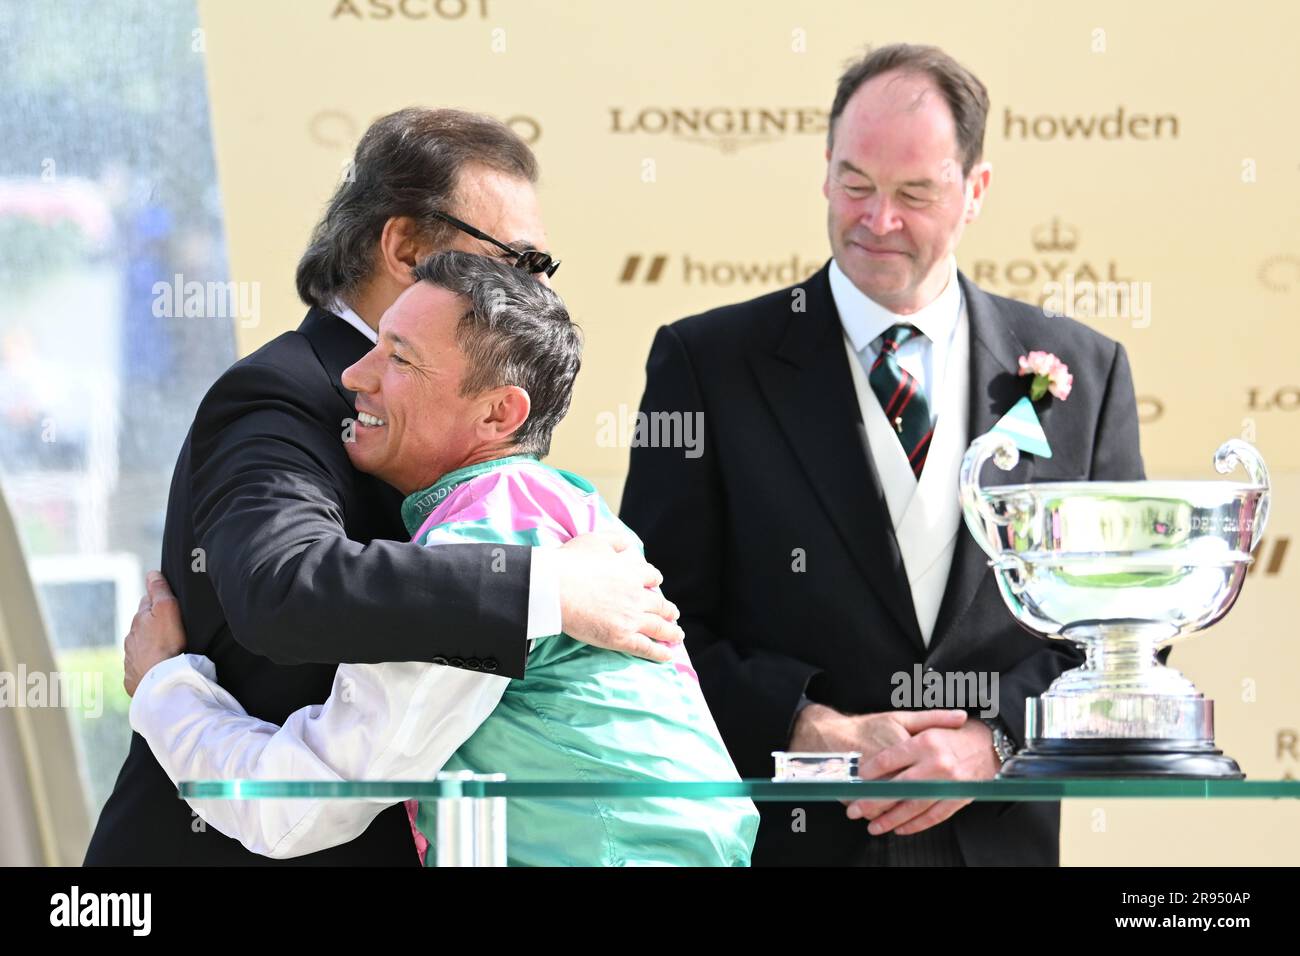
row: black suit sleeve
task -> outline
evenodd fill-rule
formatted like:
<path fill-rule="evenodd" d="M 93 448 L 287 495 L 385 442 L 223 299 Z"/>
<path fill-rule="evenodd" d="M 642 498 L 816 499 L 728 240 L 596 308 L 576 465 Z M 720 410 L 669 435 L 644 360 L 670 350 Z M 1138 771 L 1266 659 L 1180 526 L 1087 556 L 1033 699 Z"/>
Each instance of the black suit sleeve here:
<path fill-rule="evenodd" d="M 1102 401 L 1093 447 L 1090 480 L 1141 480 L 1146 477 L 1140 451 L 1139 428 L 1133 379 L 1126 353 L 1122 345 L 1116 343 Z M 1084 660 L 1082 652 L 1073 645 L 1059 641 L 1048 641 L 1038 650 L 1024 658 L 1014 667 L 1002 673 L 999 680 L 1000 717 L 1019 746 L 1024 746 L 1025 721 L 1024 704 L 1025 698 L 1040 695 L 1054 679 L 1066 670 L 1081 665 Z M 1162 662 L 1167 660 L 1169 649 L 1165 648 L 1159 655 Z"/>
<path fill-rule="evenodd" d="M 1121 344 L 1115 342 L 1115 352 L 1100 413 L 1090 476 L 1090 480 L 1145 480 L 1144 467 L 1140 452 L 1139 426 L 1133 378 L 1125 349 Z"/>
<path fill-rule="evenodd" d="M 231 368 L 204 398 L 191 435 L 194 466 L 191 476 L 195 536 L 234 639 L 251 651 L 280 664 L 454 660 L 492 661 L 498 674 L 509 677 L 523 676 L 531 551 L 527 548 L 468 544 L 425 549 L 405 542 L 375 541 L 365 545 L 347 539 L 343 503 L 353 473 L 342 442 L 342 426 L 329 430 L 314 407 L 322 389 L 294 379 L 285 369 L 248 362 Z"/>
<path fill-rule="evenodd" d="M 664 573 L 663 593 L 679 606 L 687 647 L 699 673 L 703 690 L 722 737 L 742 775 L 771 773 L 771 751 L 788 740 L 795 712 L 810 678 L 820 669 L 785 654 L 739 644 L 729 639 L 723 608 L 723 569 L 727 560 L 725 500 L 702 395 L 685 345 L 670 327 L 658 331 L 647 364 L 647 385 L 641 404 L 641 413 L 665 412 L 704 416 L 702 454 L 692 459 L 683 448 L 633 446 L 620 518 L 642 538 L 648 560 Z"/>

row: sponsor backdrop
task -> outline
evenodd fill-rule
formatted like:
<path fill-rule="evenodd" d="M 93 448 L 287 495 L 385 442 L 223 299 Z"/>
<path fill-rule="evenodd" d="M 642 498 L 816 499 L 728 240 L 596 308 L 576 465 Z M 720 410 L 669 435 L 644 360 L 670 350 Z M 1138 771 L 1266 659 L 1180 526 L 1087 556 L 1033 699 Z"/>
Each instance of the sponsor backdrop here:
<path fill-rule="evenodd" d="M 233 280 L 260 284 L 260 318 L 236 321 L 243 353 L 301 321 L 292 281 L 297 258 L 361 131 L 374 117 L 408 105 L 452 105 L 498 115 L 535 146 L 543 171 L 541 194 L 553 249 L 565 261 L 555 283 L 586 333 L 585 361 L 572 411 L 557 435 L 553 461 L 589 475 L 617 503 L 627 462 L 625 418 L 636 411 L 650 339 L 661 323 L 792 283 L 818 268 L 828 256 L 822 186 L 827 115 L 841 65 L 867 45 L 903 40 L 939 44 L 977 72 L 991 92 L 985 153 L 995 169 L 984 214 L 963 238 L 958 263 L 982 288 L 1067 311 L 1127 345 L 1134 366 L 1149 476 L 1213 478 L 1211 455 L 1222 439 L 1238 435 L 1257 442 L 1274 472 L 1275 513 L 1242 598 L 1225 622 L 1175 651 L 1173 660 L 1218 702 L 1220 743 L 1257 779 L 1300 774 L 1300 651 L 1291 633 L 1299 556 L 1287 553 L 1300 521 L 1300 368 L 1295 317 L 1300 298 L 1300 130 L 1285 113 L 1288 92 L 1300 86 L 1292 39 L 1300 30 L 1300 9 L 1279 4 L 1240 11 L 1209 3 L 937 3 L 910 5 L 669 0 L 651 5 L 597 0 L 223 0 L 203 3 L 195 54 L 206 56 Z M 1062 825 L 1063 856 L 1070 864 L 1300 861 L 1296 808 L 1278 802 L 1067 803 Z"/>

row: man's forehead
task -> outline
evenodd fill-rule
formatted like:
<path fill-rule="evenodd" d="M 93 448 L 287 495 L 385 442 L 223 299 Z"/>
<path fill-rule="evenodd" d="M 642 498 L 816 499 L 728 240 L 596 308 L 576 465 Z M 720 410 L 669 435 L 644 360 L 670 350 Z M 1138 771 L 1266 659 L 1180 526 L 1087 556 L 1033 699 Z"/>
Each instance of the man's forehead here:
<path fill-rule="evenodd" d="M 873 78 L 862 85 L 849 100 L 837 124 L 837 136 L 842 131 L 852 136 L 855 132 L 887 130 L 895 134 L 950 143 L 955 142 L 955 126 L 951 112 L 942 94 L 928 77 L 905 73 L 888 73 Z"/>
<path fill-rule="evenodd" d="M 545 236 L 535 189 L 527 180 L 477 166 L 470 166 L 462 171 L 453 202 L 458 216 L 483 231 L 508 244 L 512 243 L 543 248 Z"/>
<path fill-rule="evenodd" d="M 837 174 L 856 170 L 867 175 L 902 181 L 952 178 L 944 175 L 945 164 L 952 164 L 958 155 L 954 124 L 945 103 L 935 90 L 926 100 L 938 105 L 913 109 L 897 109 L 868 97 L 852 100 L 837 124 L 832 159 Z"/>
<path fill-rule="evenodd" d="M 408 288 L 382 316 L 379 325 L 379 336 L 386 340 L 415 347 L 435 340 L 449 319 L 457 322 L 463 309 L 458 296 L 448 290 L 422 280 Z"/>

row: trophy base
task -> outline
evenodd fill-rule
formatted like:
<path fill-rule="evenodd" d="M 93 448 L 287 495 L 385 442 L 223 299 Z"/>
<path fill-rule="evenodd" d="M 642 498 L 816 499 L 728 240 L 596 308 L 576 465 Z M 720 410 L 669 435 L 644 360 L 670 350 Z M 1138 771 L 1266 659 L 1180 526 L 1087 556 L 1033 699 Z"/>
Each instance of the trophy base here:
<path fill-rule="evenodd" d="M 1005 762 L 998 775 L 998 779 L 1093 778 L 1245 779 L 1245 775 L 1236 762 L 1214 746 L 1213 741 L 1192 742 L 1177 740 L 1126 738 L 1092 739 L 1036 738 L 1030 740 L 1027 748 Z"/>

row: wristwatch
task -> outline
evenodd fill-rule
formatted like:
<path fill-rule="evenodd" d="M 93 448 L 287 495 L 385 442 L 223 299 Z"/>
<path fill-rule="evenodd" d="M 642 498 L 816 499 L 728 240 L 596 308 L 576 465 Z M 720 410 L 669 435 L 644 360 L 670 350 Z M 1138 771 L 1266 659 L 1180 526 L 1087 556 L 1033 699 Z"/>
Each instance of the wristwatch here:
<path fill-rule="evenodd" d="M 1001 724 L 996 719 L 983 719 L 984 723 L 990 728 L 992 735 L 992 744 L 1000 765 L 1015 754 L 1017 748 L 1013 740 L 1003 729 Z"/>

